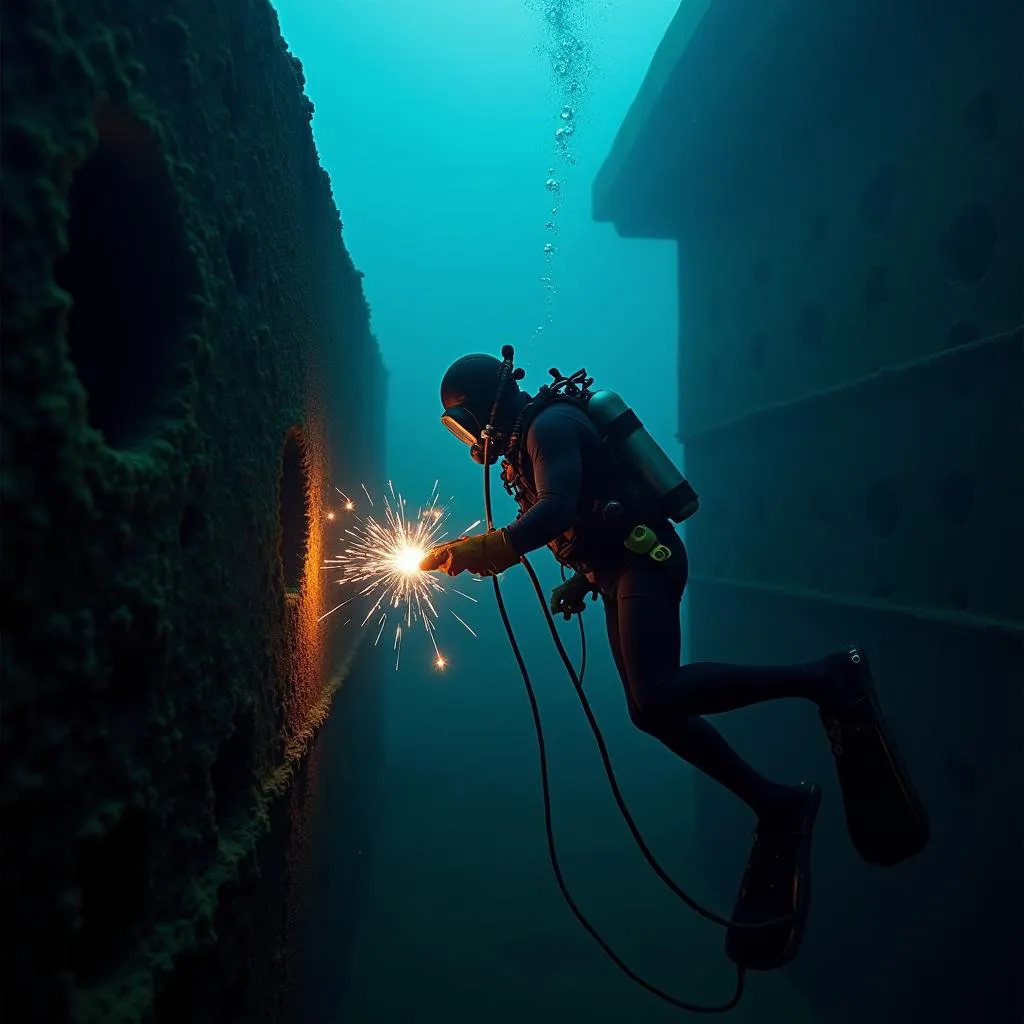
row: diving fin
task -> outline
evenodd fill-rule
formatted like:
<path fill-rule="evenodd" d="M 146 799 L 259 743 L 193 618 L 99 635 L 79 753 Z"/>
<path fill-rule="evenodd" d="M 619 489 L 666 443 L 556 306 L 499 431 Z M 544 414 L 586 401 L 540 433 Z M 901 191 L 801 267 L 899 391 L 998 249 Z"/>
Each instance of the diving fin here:
<path fill-rule="evenodd" d="M 929 817 L 903 763 L 875 692 L 871 670 L 865 653 L 860 647 L 850 646 L 841 654 L 845 695 L 840 709 L 820 711 L 820 716 L 831 744 L 843 797 L 848 829 L 854 847 L 868 864 L 892 866 L 921 852 L 928 844 L 930 837 Z"/>
<path fill-rule="evenodd" d="M 727 931 L 726 954 L 735 964 L 746 969 L 765 971 L 778 969 L 792 962 L 801 946 L 809 914 L 811 889 L 811 849 L 813 829 L 821 802 L 821 788 L 815 785 L 801 785 L 798 789 L 799 803 L 792 814 L 779 822 L 759 821 L 753 844 L 732 916 L 733 924 Z M 737 927 L 777 919 L 787 919 L 777 926 L 756 929 Z"/>

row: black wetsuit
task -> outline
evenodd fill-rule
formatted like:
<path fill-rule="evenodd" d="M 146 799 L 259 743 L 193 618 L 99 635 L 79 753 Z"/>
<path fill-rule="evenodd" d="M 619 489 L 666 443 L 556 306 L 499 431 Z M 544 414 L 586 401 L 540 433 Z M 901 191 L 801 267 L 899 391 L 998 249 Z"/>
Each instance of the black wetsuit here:
<path fill-rule="evenodd" d="M 758 667 L 705 662 L 681 666 L 680 605 L 687 579 L 688 565 L 685 547 L 669 521 L 647 522 L 672 551 L 672 557 L 660 564 L 615 545 L 594 569 L 593 577 L 603 598 L 611 650 L 624 687 L 630 718 L 638 728 L 662 741 L 674 753 L 733 792 L 760 816 L 788 797 L 789 790 L 761 776 L 735 753 L 713 726 L 701 717 L 733 710 L 772 699 L 792 697 L 817 701 L 829 678 L 828 660 L 786 667 Z M 536 502 L 508 529 L 512 544 L 521 555 L 536 550 L 568 530 L 606 467 L 598 433 L 585 413 L 569 403 L 551 405 L 538 414 L 527 432 L 520 458 L 521 470 L 538 496 Z"/>

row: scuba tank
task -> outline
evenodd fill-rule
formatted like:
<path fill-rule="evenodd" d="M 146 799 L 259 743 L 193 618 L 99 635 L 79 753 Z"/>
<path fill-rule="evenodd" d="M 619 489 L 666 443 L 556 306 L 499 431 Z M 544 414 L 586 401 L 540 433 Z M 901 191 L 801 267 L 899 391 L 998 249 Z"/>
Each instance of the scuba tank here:
<path fill-rule="evenodd" d="M 554 379 L 552 383 L 541 387 L 535 399 L 527 408 L 527 415 L 536 415 L 550 400 L 573 400 L 588 416 L 623 468 L 649 490 L 663 514 L 673 522 L 680 523 L 694 515 L 700 506 L 697 494 L 669 457 L 645 428 L 636 414 L 617 393 L 608 389 L 590 390 L 594 380 L 582 369 L 567 377 L 554 368 L 548 371 Z M 522 414 L 512 431 L 512 451 L 517 451 L 526 427 Z"/>
<path fill-rule="evenodd" d="M 665 452 L 645 428 L 637 415 L 615 391 L 601 389 L 590 393 L 585 406 L 587 413 L 607 444 L 614 450 L 621 463 L 650 488 L 665 515 L 674 522 L 681 523 L 696 513 L 699 507 L 699 500 L 695 491 Z"/>

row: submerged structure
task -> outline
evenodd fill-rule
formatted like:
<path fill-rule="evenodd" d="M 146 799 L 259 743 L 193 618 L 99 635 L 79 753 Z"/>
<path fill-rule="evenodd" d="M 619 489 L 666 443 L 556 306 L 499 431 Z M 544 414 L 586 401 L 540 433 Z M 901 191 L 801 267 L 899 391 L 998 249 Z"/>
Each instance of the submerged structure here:
<path fill-rule="evenodd" d="M 831 1021 L 1018 1021 L 1021 1016 L 1021 918 L 1007 909 L 1022 890 L 1024 607 L 1024 354 L 1021 289 L 1024 278 L 1024 155 L 1018 41 L 1024 33 L 1024 8 L 991 0 L 968 5 L 804 0 L 696 0 L 681 5 L 594 186 L 594 214 L 626 237 L 678 239 L 680 442 L 704 508 L 689 526 L 691 660 L 800 662 L 855 640 L 871 652 L 882 698 L 932 818 L 932 845 L 918 858 L 889 871 L 864 867 L 849 847 L 829 749 L 813 709 L 786 702 L 716 719 L 729 739 L 762 770 L 787 782 L 814 776 L 827 785 L 816 841 L 814 905 L 805 945 L 790 973 Z M 723 907 L 731 906 L 747 847 L 746 811 L 701 776 L 697 785 L 696 840 Z"/>
<path fill-rule="evenodd" d="M 334 483 L 375 485 L 383 460 L 385 377 L 360 279 L 342 243 L 339 216 L 313 143 L 301 66 L 287 51 L 268 0 L 178 3 L 162 12 L 139 0 L 20 3 L 5 12 L 3 86 L 3 499 L 2 806 L 3 1018 L 48 1022 L 298 1020 L 291 948 L 305 939 L 330 941 L 335 962 L 343 959 L 345 900 L 353 888 L 339 837 L 369 789 L 376 755 L 372 664 L 359 654 L 359 631 L 328 619 L 323 564 Z M 312 920 L 302 905 L 307 864 L 318 863 L 316 905 L 335 899 L 330 923 Z M 330 835 L 319 839 L 325 780 L 332 780 Z M 329 747 L 317 742 L 318 729 L 338 690 Z"/>

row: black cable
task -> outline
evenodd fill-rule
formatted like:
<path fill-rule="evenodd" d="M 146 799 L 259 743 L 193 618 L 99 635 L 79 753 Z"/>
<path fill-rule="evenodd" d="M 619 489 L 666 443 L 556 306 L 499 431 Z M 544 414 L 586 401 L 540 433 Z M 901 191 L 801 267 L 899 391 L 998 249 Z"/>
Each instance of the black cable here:
<path fill-rule="evenodd" d="M 794 921 L 795 915 L 753 923 L 735 922 L 710 911 L 697 902 L 673 880 L 661 866 L 646 843 L 627 806 L 618 784 L 604 738 L 577 674 L 558 634 L 556 625 L 547 607 L 541 585 L 531 564 L 524 556 L 522 561 L 537 594 L 547 623 L 558 652 L 577 692 L 577 695 L 597 743 L 600 755 L 615 801 L 622 816 L 644 858 L 661 881 L 683 902 L 698 915 L 720 926 L 745 930 L 761 930 L 769 928 L 779 928 Z"/>
<path fill-rule="evenodd" d="M 587 662 L 587 647 L 586 634 L 581 613 L 577 613 L 580 636 L 581 652 L 581 661 L 578 675 L 581 687 L 583 686 Z M 563 583 L 567 581 L 565 567 L 561 566 L 560 570 Z"/>
<path fill-rule="evenodd" d="M 499 613 L 527 691 L 538 744 L 547 846 L 553 872 L 564 901 L 581 925 L 619 969 L 636 984 L 667 1003 L 688 1012 L 706 1014 L 719 1014 L 731 1011 L 741 1001 L 745 986 L 745 969 L 737 964 L 736 990 L 728 1002 L 713 1006 L 690 1003 L 677 998 L 641 978 L 612 949 L 578 907 L 567 888 L 558 859 L 554 835 L 546 749 L 539 706 L 530 677 L 512 628 L 496 576 L 491 581 Z M 665 882 L 691 906 L 700 909 L 664 872 L 650 853 L 624 803 L 612 770 L 606 747 L 598 725 L 582 691 L 582 683 L 569 662 L 570 674 L 598 743 L 617 803 L 642 851 Z M 488 448 L 490 439 L 489 430 L 484 433 L 484 456 L 483 461 L 486 528 L 493 531 Z M 532 567 L 524 556 L 523 562 L 543 603 L 543 593 Z M 544 611 L 553 630 L 554 624 L 545 604 Z M 565 652 L 555 631 L 556 642 L 563 656 Z"/>

